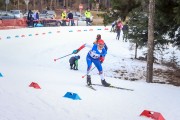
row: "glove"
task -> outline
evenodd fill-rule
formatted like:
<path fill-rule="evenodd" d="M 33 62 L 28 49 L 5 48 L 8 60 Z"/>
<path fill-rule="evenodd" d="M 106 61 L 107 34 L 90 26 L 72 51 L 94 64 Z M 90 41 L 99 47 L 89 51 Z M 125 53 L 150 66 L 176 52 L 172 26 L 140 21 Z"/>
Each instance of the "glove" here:
<path fill-rule="evenodd" d="M 78 48 L 77 50 L 75 50 L 71 53 L 76 54 L 79 52 Z"/>
<path fill-rule="evenodd" d="M 102 64 L 103 62 L 105 58 L 106 57 L 100 57 L 99 60 Z"/>

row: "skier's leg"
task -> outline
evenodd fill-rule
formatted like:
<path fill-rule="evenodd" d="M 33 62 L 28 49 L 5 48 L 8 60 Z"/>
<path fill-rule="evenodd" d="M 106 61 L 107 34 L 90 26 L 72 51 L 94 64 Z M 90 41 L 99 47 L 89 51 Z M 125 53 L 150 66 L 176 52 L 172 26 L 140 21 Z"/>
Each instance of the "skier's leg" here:
<path fill-rule="evenodd" d="M 104 80 L 103 69 L 100 61 L 98 60 L 93 60 L 94 65 L 95 65 L 99 72 L 99 74 L 101 78 L 101 80 Z"/>
<path fill-rule="evenodd" d="M 92 84 L 91 81 L 91 76 L 89 75 L 91 67 L 92 67 L 92 58 L 91 58 L 87 55 L 86 59 L 87 65 L 87 85 L 91 85 Z"/>
<path fill-rule="evenodd" d="M 103 69 L 101 64 L 103 64 L 98 60 L 94 60 L 93 62 L 97 68 L 99 72 L 100 78 L 101 76 L 101 81 L 103 86 L 108 87 L 110 86 L 110 84 L 106 82 L 104 78 Z"/>
<path fill-rule="evenodd" d="M 92 66 L 92 58 L 91 58 L 87 55 L 86 59 L 87 65 L 87 75 L 89 75 L 90 70 Z"/>

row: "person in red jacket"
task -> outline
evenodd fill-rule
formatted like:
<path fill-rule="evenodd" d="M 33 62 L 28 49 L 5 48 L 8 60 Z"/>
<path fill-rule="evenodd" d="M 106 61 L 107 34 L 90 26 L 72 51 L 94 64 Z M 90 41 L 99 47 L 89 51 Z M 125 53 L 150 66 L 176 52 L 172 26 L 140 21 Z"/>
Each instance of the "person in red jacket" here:
<path fill-rule="evenodd" d="M 121 31 L 123 27 L 123 25 L 120 19 L 117 23 L 116 28 L 117 34 L 116 39 L 118 39 L 119 41 Z"/>

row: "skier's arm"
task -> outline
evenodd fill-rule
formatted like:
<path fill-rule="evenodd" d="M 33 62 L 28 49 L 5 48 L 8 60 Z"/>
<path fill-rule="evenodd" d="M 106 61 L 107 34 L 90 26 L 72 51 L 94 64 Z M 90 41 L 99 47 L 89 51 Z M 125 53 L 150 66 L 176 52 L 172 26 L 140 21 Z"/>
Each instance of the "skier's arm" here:
<path fill-rule="evenodd" d="M 91 46 L 87 44 L 83 44 L 82 46 L 72 52 L 74 54 L 76 54 L 85 47 L 90 47 L 91 49 Z"/>
<path fill-rule="evenodd" d="M 104 47 L 102 54 L 100 56 L 99 60 L 102 64 L 104 62 L 106 54 L 107 54 L 107 52 Z"/>
<path fill-rule="evenodd" d="M 106 57 L 100 57 L 99 60 L 102 64 L 103 62 L 105 58 Z"/>
<path fill-rule="evenodd" d="M 100 57 L 105 57 L 107 53 L 107 52 L 105 48 L 102 49 L 102 55 L 101 53 Z"/>
<path fill-rule="evenodd" d="M 79 51 L 85 47 L 85 44 L 82 45 L 82 46 L 72 52 L 73 54 L 77 54 Z"/>
<path fill-rule="evenodd" d="M 108 48 L 106 44 L 105 43 L 104 47 L 106 50 L 107 52 Z"/>

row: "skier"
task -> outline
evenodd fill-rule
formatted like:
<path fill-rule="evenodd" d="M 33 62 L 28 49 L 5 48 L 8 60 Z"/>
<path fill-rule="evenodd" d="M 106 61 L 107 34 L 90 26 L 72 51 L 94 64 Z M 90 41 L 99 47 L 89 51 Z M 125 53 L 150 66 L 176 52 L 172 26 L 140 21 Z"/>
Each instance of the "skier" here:
<path fill-rule="evenodd" d="M 70 69 L 78 70 L 78 61 L 80 58 L 79 54 L 78 56 L 74 56 L 69 59 L 70 67 Z"/>
<path fill-rule="evenodd" d="M 101 34 L 97 34 L 96 39 L 93 43 L 93 44 L 97 44 L 99 39 L 100 41 L 101 39 Z M 108 48 L 107 45 L 104 43 L 104 47 L 106 50 L 107 52 Z"/>
<path fill-rule="evenodd" d="M 87 85 L 90 86 L 92 85 L 91 80 L 91 76 L 89 75 L 92 64 L 93 62 L 94 64 L 98 70 L 99 72 L 99 74 L 101 78 L 101 82 L 103 86 L 108 87 L 110 86 L 110 84 L 106 82 L 104 77 L 102 65 L 103 62 L 107 53 L 106 49 L 104 47 L 104 42 L 101 38 L 99 41 L 98 39 L 98 43 L 93 45 L 93 47 L 86 44 L 84 44 L 79 48 L 73 51 L 74 54 L 76 54 L 82 49 L 85 47 L 90 47 L 91 49 L 87 54 L 86 60 L 87 64 Z"/>

